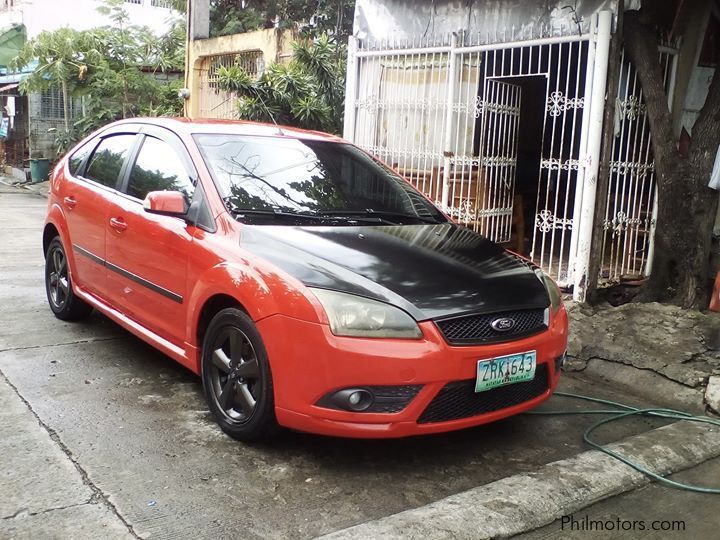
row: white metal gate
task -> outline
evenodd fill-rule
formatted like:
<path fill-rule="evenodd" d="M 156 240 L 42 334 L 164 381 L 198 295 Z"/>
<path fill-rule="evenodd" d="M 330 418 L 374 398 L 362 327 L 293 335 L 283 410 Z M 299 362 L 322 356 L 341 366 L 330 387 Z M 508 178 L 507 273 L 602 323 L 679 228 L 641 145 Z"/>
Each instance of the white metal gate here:
<path fill-rule="evenodd" d="M 573 285 L 573 262 L 579 249 L 576 235 L 588 165 L 597 166 L 599 149 L 594 156 L 588 155 L 589 121 L 588 106 L 592 83 L 595 34 L 575 35 L 576 29 L 556 29 L 532 40 L 512 41 L 512 36 L 453 36 L 439 42 L 367 43 L 351 38 L 349 49 L 344 136 L 389 164 L 440 205 L 453 219 L 501 243 L 511 240 L 518 132 L 523 77 L 545 77 L 545 94 L 522 97 L 542 100 L 545 112 L 537 196 L 535 201 L 525 201 L 534 207 L 531 257 L 563 286 Z M 599 140 L 600 128 L 595 133 Z"/>
<path fill-rule="evenodd" d="M 511 238 L 512 219 L 515 190 L 515 176 L 517 163 L 519 126 L 522 90 L 521 86 L 489 78 L 485 83 L 482 107 L 482 123 L 480 153 L 482 166 L 476 183 L 477 213 L 476 230 L 496 242 L 509 242 Z"/>

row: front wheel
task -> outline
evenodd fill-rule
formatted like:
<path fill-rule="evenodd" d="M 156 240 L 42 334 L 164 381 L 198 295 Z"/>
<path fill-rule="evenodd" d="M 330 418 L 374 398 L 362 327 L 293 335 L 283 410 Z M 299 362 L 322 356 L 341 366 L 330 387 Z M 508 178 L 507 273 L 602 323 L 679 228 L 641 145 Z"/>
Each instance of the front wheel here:
<path fill-rule="evenodd" d="M 47 296 L 50 307 L 56 317 L 62 320 L 79 320 L 89 316 L 93 308 L 79 298 L 75 296 L 72 287 L 66 253 L 59 237 L 55 237 L 50 243 L 46 254 L 45 273 L 45 283 Z"/>
<path fill-rule="evenodd" d="M 203 341 L 202 364 L 202 377 L 206 400 L 221 429 L 231 437 L 243 441 L 267 439 L 279 430 L 275 415 L 272 377 L 266 351 L 260 335 L 250 317 L 239 309 L 229 308 L 221 311 L 210 322 Z"/>

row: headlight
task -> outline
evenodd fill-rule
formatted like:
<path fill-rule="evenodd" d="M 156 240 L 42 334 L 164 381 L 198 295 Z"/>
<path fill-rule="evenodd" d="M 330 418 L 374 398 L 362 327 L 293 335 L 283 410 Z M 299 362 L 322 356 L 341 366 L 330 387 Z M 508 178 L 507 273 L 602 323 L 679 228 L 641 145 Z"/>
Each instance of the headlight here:
<path fill-rule="evenodd" d="M 545 287 L 550 298 L 551 308 L 553 313 L 557 312 L 562 304 L 562 298 L 560 290 L 554 281 L 540 269 L 536 269 L 535 272 L 538 277 Z"/>
<path fill-rule="evenodd" d="M 422 333 L 414 319 L 404 311 L 387 304 L 355 295 L 322 289 L 311 289 L 322 305 L 328 317 L 332 333 L 339 336 L 369 337 L 376 338 L 406 338 L 417 339 L 422 337 Z"/>

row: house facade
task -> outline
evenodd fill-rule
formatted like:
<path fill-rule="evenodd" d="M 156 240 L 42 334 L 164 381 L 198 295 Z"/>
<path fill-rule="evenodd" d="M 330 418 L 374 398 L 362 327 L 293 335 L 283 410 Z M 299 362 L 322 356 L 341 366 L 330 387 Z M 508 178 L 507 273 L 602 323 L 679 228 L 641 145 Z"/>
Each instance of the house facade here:
<path fill-rule="evenodd" d="M 463 224 L 531 258 L 579 300 L 584 300 L 596 204 L 604 205 L 601 281 L 606 284 L 645 277 L 651 272 L 656 211 L 655 182 L 650 131 L 638 77 L 625 54 L 621 55 L 618 87 L 607 88 L 608 52 L 617 12 L 615 0 L 591 0 L 584 2 L 491 0 L 471 2 L 439 1 L 420 3 L 403 0 L 358 0 L 349 51 L 344 136 L 387 162 Z M 698 22 L 697 43 L 683 45 L 697 51 L 686 63 L 679 63 L 680 49 L 674 42 L 659 47 L 658 53 L 679 137 L 681 129 L 691 132 L 699 103 L 703 103 L 714 67 L 700 65 L 699 54 L 714 23 L 709 7 L 706 18 Z M 608 192 L 597 194 L 597 179 L 602 153 L 603 129 L 613 129 Z M 602 127 L 606 94 L 616 100 L 614 125 Z M 625 2 L 625 9 L 638 9 L 640 0 Z M 678 78 L 679 64 L 687 73 L 681 82 Z"/>

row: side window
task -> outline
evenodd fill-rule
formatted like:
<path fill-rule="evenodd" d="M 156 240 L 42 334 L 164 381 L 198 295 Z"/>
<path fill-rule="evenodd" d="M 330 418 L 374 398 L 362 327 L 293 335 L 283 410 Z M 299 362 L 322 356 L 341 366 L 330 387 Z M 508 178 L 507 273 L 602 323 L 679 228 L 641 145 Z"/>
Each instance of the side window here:
<path fill-rule="evenodd" d="M 76 176 L 80 167 L 88 155 L 90 154 L 97 143 L 97 139 L 94 138 L 84 144 L 69 157 L 68 164 L 69 171 L 71 175 Z"/>
<path fill-rule="evenodd" d="M 184 195 L 188 205 L 190 204 L 195 188 L 187 172 L 175 151 L 166 143 L 153 137 L 147 136 L 144 141 L 130 176 L 127 193 L 132 196 L 142 200 L 150 191 L 179 191 Z"/>
<path fill-rule="evenodd" d="M 133 143 L 136 136 L 128 134 L 111 136 L 102 139 L 92 156 L 88 165 L 84 176 L 89 179 L 109 187 L 115 187 L 124 161 Z"/>

